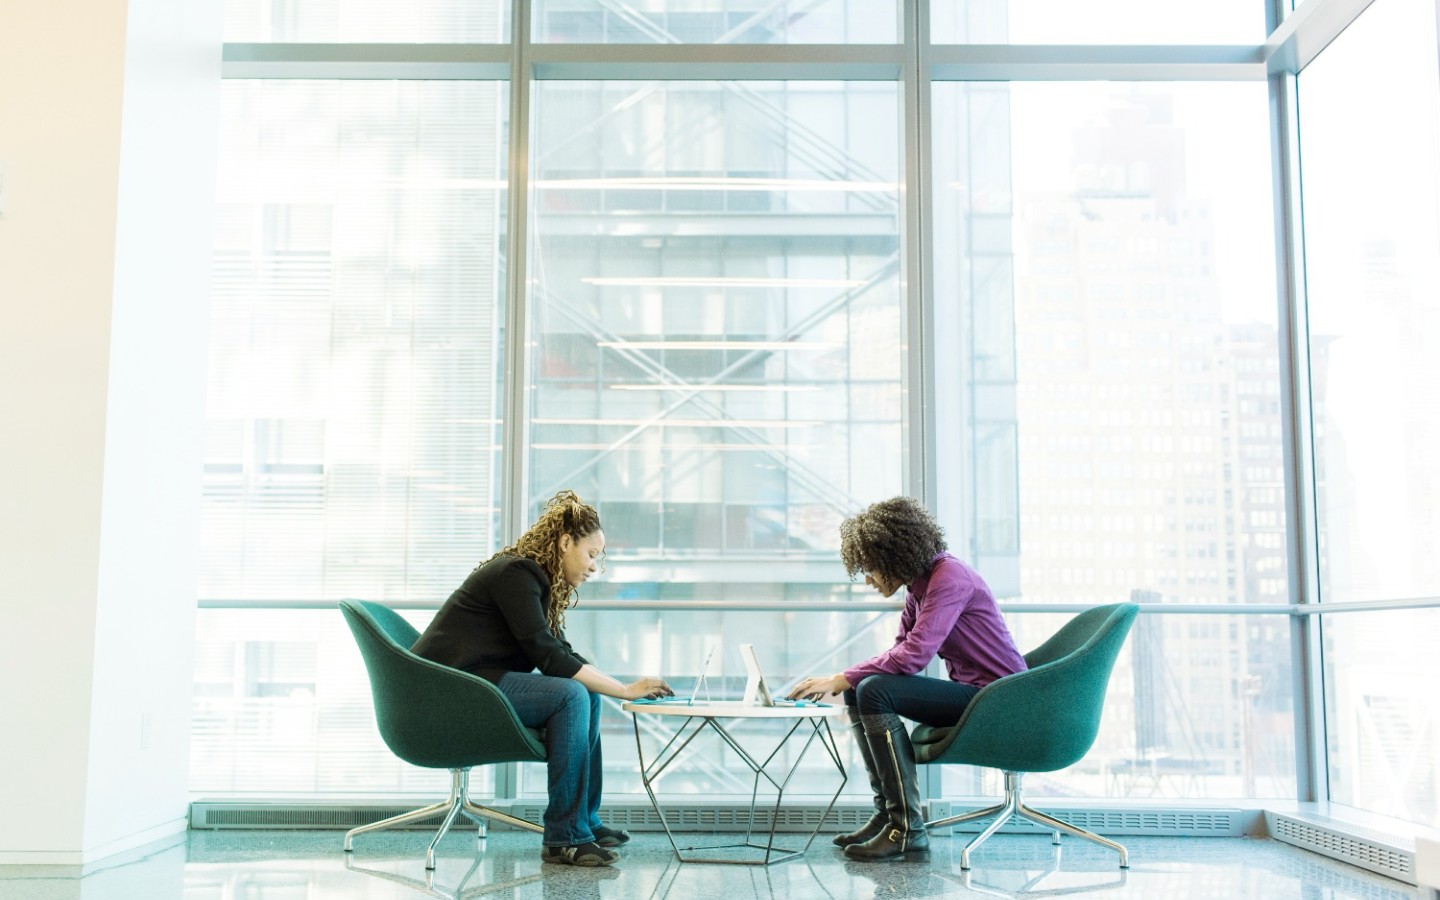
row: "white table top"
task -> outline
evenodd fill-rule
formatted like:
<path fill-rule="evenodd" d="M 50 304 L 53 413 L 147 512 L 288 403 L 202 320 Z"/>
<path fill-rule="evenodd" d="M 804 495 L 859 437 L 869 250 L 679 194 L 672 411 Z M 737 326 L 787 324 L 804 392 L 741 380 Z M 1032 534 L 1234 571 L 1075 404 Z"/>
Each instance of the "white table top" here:
<path fill-rule="evenodd" d="M 625 712 L 672 716 L 719 718 L 811 718 L 839 716 L 844 712 L 844 706 L 827 704 L 781 705 L 770 707 L 744 704 L 740 701 L 696 701 L 692 703 L 679 702 L 657 703 L 638 703 L 630 700 L 621 705 Z"/>

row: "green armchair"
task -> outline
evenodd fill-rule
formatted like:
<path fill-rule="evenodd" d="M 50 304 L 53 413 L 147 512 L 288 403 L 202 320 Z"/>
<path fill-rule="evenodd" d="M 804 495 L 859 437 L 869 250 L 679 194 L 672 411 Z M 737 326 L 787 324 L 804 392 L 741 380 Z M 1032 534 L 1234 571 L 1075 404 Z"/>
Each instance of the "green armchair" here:
<path fill-rule="evenodd" d="M 1057 845 L 1062 831 L 1117 850 L 1121 868 L 1128 868 L 1128 854 L 1122 845 L 1023 805 L 1020 782 L 1024 773 L 1056 771 L 1077 762 L 1089 750 L 1097 734 L 1107 685 L 1116 659 L 1139 609 L 1131 602 L 1093 608 L 1074 617 L 1051 638 L 1025 656 L 1028 669 L 990 683 L 973 698 L 954 727 L 942 728 L 920 725 L 911 733 L 917 764 L 964 764 L 1001 769 L 1005 778 L 1005 799 L 1001 804 L 925 823 L 928 828 L 946 827 L 961 822 L 995 816 L 994 820 L 961 850 L 961 869 L 970 869 L 970 854 L 1014 814 L 1049 828 Z"/>
<path fill-rule="evenodd" d="M 344 837 L 344 851 L 351 852 L 355 835 L 416 822 L 445 813 L 443 823 L 426 851 L 426 870 L 434 870 L 436 846 L 461 814 L 477 823 L 481 839 L 486 835 L 486 819 L 541 833 L 541 826 L 471 802 L 468 791 L 469 770 L 474 766 L 515 761 L 543 762 L 546 757 L 540 733 L 522 725 L 511 704 L 499 690 L 482 678 L 422 658 L 409 651 L 420 634 L 395 611 L 371 601 L 343 600 L 339 605 L 361 651 L 370 679 L 378 729 L 384 742 L 401 760 L 420 767 L 450 769 L 452 786 L 448 800 L 350 830 Z"/>

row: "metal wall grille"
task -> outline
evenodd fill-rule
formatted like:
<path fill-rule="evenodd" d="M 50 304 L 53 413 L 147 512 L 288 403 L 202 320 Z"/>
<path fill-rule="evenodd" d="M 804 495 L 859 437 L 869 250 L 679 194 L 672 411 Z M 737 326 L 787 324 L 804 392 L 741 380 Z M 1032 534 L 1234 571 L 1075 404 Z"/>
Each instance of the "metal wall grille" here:
<path fill-rule="evenodd" d="M 1362 829 L 1349 829 L 1344 832 L 1290 816 L 1277 814 L 1270 817 L 1270 832 L 1275 839 L 1412 884 L 1417 884 L 1414 868 L 1414 853 L 1378 840 L 1371 840 Z"/>
<path fill-rule="evenodd" d="M 348 829 L 414 809 L 422 803 L 416 800 L 412 805 L 296 806 L 261 803 L 198 802 L 191 806 L 191 827 L 197 829 L 330 829 Z M 1079 810 L 1047 811 L 1072 825 L 1106 834 L 1133 835 L 1185 835 L 1235 837 L 1245 834 L 1245 810 Z M 746 805 L 677 805 L 666 810 L 669 827 L 681 831 L 742 831 L 748 823 L 749 809 Z M 854 830 L 870 818 L 870 806 L 835 807 L 826 812 L 822 806 L 791 806 L 781 810 L 776 830 L 809 832 L 819 823 L 822 828 L 843 831 Z M 649 804 L 623 804 L 601 808 L 603 817 L 612 826 L 642 831 L 661 830 L 662 822 Z M 532 802 L 519 802 L 499 808 L 523 819 L 540 822 L 545 805 Z M 1042 827 L 1014 818 L 1001 831 L 1013 833 L 1043 833 Z M 774 808 L 757 807 L 754 827 L 769 831 Z M 442 818 L 438 815 L 413 825 L 415 829 L 437 828 Z M 932 819 L 951 813 L 936 804 L 926 817 Z M 960 825 L 958 831 L 978 831 L 986 822 Z"/>

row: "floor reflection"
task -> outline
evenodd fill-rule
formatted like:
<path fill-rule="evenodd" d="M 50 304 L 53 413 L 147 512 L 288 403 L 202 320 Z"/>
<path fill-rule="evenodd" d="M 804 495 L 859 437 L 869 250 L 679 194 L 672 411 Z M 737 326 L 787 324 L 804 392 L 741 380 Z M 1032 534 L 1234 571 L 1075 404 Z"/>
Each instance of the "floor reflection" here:
<path fill-rule="evenodd" d="M 769 866 L 682 863 L 671 854 L 652 891 L 645 896 L 651 900 L 695 900 L 716 894 L 716 886 L 723 886 L 724 894 L 732 898 L 750 897 L 765 900 L 824 898 L 853 897 L 853 893 L 832 891 L 808 859 L 801 858 Z"/>
<path fill-rule="evenodd" d="M 537 844 L 533 854 L 516 853 L 512 847 L 492 847 L 488 838 L 468 867 L 457 878 L 458 860 L 438 858 L 436 871 L 425 871 L 422 863 L 410 858 L 392 858 L 379 863 L 363 864 L 351 854 L 342 854 L 345 871 L 408 888 L 412 893 L 403 896 L 426 896 L 450 900 L 472 900 L 483 897 L 520 897 L 544 900 L 601 900 L 622 895 L 610 890 L 609 885 L 625 877 L 626 872 L 616 867 L 580 868 L 539 862 Z"/>
<path fill-rule="evenodd" d="M 518 876 L 514 875 L 513 866 L 501 866 L 502 872 L 490 873 L 495 880 L 487 882 L 483 877 L 471 885 L 487 859 L 478 855 L 467 871 L 453 887 L 437 882 L 435 870 L 423 870 L 423 878 L 418 878 L 396 872 L 356 865 L 351 854 L 342 853 L 346 870 L 408 887 L 417 892 L 444 900 L 463 900 L 500 893 L 525 885 L 542 881 L 544 876 L 539 872 Z M 510 872 L 503 872 L 506 867 Z"/>
<path fill-rule="evenodd" d="M 1058 866 L 1032 875 L 1027 871 L 1005 872 L 977 875 L 974 870 L 963 870 L 957 875 L 939 871 L 939 876 L 952 881 L 972 893 L 989 896 L 1034 898 L 1073 895 L 1099 891 L 1120 890 L 1128 885 L 1129 869 L 1117 869 L 1115 873 L 1061 872 Z"/>
<path fill-rule="evenodd" d="M 998 834 L 974 855 L 972 871 L 958 866 L 964 839 L 936 836 L 928 863 L 862 863 L 846 859 L 836 848 L 817 841 L 803 857 L 769 866 L 679 863 L 663 833 L 640 833 L 625 848 L 619 866 L 588 869 L 542 863 L 536 836 L 493 829 L 484 841 L 461 835 L 441 842 L 434 873 L 423 869 L 427 832 L 398 832 L 373 836 L 351 854 L 341 852 L 341 832 L 194 832 L 182 844 L 114 861 L 82 878 L 51 867 L 0 867 L 0 900 L 384 900 L 504 898 L 511 900 L 852 900 L 970 897 L 1042 898 L 1084 894 L 1092 898 L 1222 898 L 1238 900 L 1421 900 L 1417 888 L 1264 838 L 1126 838 L 1132 869 L 1120 871 L 1112 851 L 1071 840 L 1055 848 L 1045 836 Z"/>

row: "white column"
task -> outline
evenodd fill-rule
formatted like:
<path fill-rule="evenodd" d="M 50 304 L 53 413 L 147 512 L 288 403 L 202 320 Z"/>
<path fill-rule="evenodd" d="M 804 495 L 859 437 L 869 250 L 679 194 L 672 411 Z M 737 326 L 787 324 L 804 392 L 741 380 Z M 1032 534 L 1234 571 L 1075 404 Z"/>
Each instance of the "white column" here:
<path fill-rule="evenodd" d="M 1421 889 L 1422 897 L 1440 898 L 1440 841 L 1417 836 L 1415 851 L 1415 868 L 1418 885 Z"/>
<path fill-rule="evenodd" d="M 185 827 L 209 279 L 218 116 L 221 0 L 59 0 L 7 4 L 0 39 L 0 320 L 0 862 L 79 865 L 177 833 Z"/>

